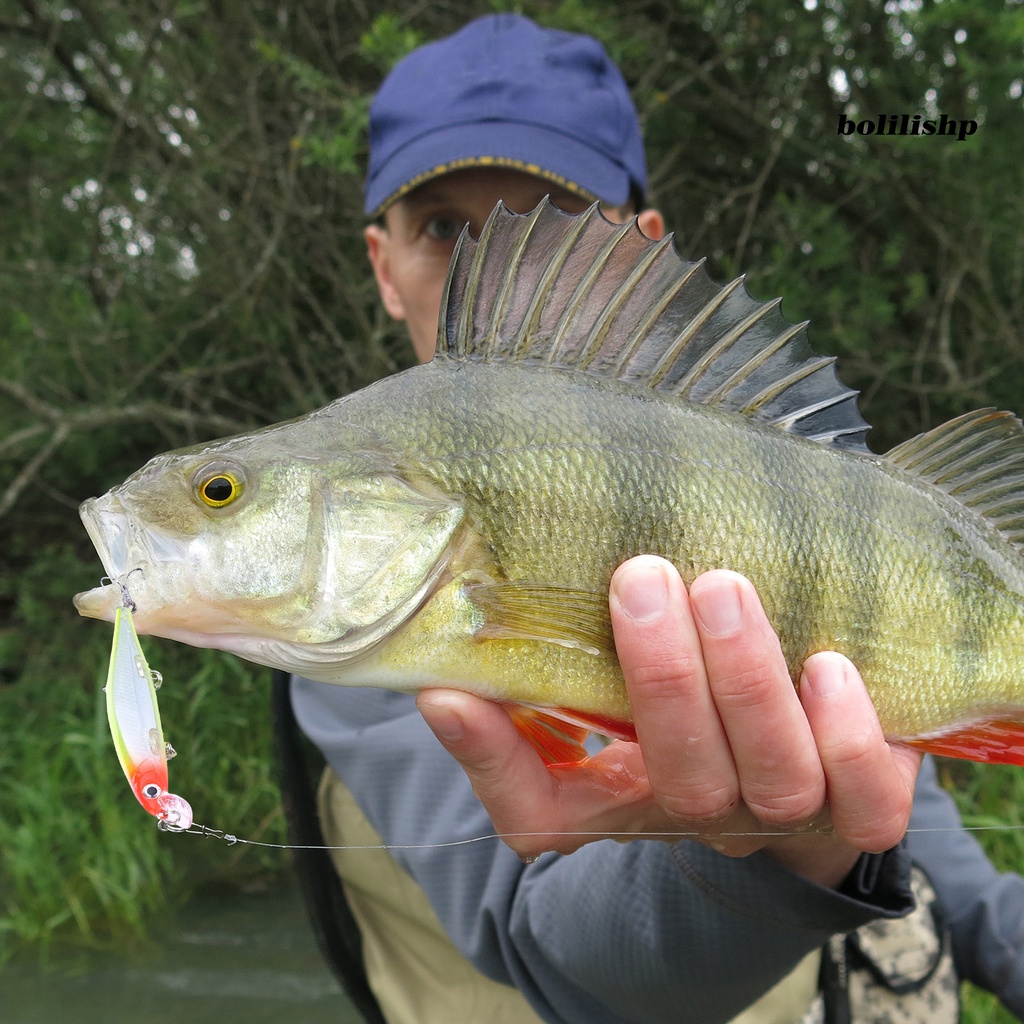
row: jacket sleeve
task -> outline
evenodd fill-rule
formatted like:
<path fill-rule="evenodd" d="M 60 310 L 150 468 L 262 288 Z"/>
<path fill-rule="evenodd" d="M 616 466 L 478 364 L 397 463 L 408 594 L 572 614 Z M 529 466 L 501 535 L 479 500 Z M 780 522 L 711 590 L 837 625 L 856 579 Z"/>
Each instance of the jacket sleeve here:
<path fill-rule="evenodd" d="M 544 1020 L 564 1024 L 613 1024 L 677 1019 L 685 1006 L 687 1019 L 726 1022 L 779 981 L 809 952 L 823 945 L 831 934 L 853 930 L 872 918 L 901 916 L 910 910 L 909 860 L 902 849 L 862 859 L 843 892 L 824 889 L 779 867 L 768 855 L 729 859 L 695 842 L 593 842 L 570 856 L 548 853 L 527 867 L 497 838 L 464 773 L 436 741 L 409 696 L 368 689 L 353 689 L 295 680 L 293 700 L 298 721 L 352 793 L 392 853 L 424 890 L 456 947 L 485 975 L 518 988 Z"/>
<path fill-rule="evenodd" d="M 959 975 L 996 995 L 1015 1016 L 1024 1019 L 1024 879 L 1016 874 L 1002 874 L 997 871 L 973 835 L 964 830 L 952 797 L 939 786 L 935 764 L 931 757 L 926 757 L 919 775 L 907 846 L 912 859 L 923 867 L 931 879 L 946 914 L 951 934 L 954 959 Z"/>

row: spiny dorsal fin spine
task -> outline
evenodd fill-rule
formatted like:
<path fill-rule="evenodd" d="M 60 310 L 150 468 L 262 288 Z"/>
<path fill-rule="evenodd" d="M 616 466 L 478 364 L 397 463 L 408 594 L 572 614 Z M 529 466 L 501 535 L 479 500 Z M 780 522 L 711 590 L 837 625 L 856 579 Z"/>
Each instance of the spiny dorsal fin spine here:
<path fill-rule="evenodd" d="M 489 327 L 491 331 L 498 332 L 504 319 L 507 306 L 514 298 L 517 273 L 510 273 L 504 276 L 502 285 L 490 311 Z M 543 210 L 542 206 L 538 206 L 521 225 L 518 239 L 508 254 L 507 265 L 511 268 L 520 268 L 522 257 L 530 242 L 532 233 Z M 516 347 L 513 343 L 513 354 Z"/>
<path fill-rule="evenodd" d="M 805 407 L 807 413 L 823 411 L 836 406 L 846 400 L 850 396 L 834 395 L 823 399 L 815 405 Z M 815 372 L 823 366 L 828 365 L 830 361 L 825 361 L 820 366 L 809 368 L 803 372 L 795 371 L 792 377 L 782 382 L 784 385 L 791 386 Z M 780 419 L 772 422 L 776 425 L 787 428 L 786 419 Z"/>
<path fill-rule="evenodd" d="M 747 402 L 745 408 L 754 411 L 758 409 L 768 401 L 785 391 L 797 379 L 790 375 L 785 377 L 781 377 L 771 382 L 756 393 Z M 759 365 L 767 362 L 778 351 L 786 346 L 806 327 L 806 322 L 798 325 L 793 325 L 790 329 L 779 334 L 773 342 L 763 347 L 759 355 L 750 361 L 750 365 Z M 737 381 L 737 374 L 730 378 L 731 383 Z M 811 372 L 816 372 L 819 367 L 816 365 L 811 368 Z"/>
<path fill-rule="evenodd" d="M 711 281 L 702 265 L 682 260 L 670 237 L 656 243 L 642 235 L 635 219 L 627 225 L 612 225 L 594 208 L 578 220 L 545 203 L 527 217 L 511 214 L 499 203 L 476 243 L 464 233 L 457 247 L 444 292 L 437 354 L 464 360 L 517 361 L 579 371 L 649 388 L 689 401 L 719 407 L 822 442 L 863 451 L 867 426 L 856 410 L 855 393 L 842 386 L 835 374 L 833 360 L 815 357 L 807 344 L 805 326 L 789 324 L 776 302 L 762 304 L 748 295 L 742 277 L 722 287 Z"/>
<path fill-rule="evenodd" d="M 723 352 L 730 348 L 768 316 L 776 312 L 782 300 L 776 299 L 757 308 L 728 334 L 723 337 L 716 347 L 719 352 Z M 733 373 L 722 381 L 717 388 L 705 397 L 705 401 L 714 401 L 727 392 L 751 370 L 765 364 L 778 346 L 767 345 Z M 788 340 L 794 334 L 786 331 L 781 337 Z M 677 387 L 677 393 L 681 393 Z"/>
<path fill-rule="evenodd" d="M 571 326 L 578 309 L 583 306 L 610 253 L 621 239 L 621 234 L 614 233 L 607 238 L 589 266 L 572 287 L 572 293 L 561 303 L 556 322 L 548 333 L 552 343 L 536 354 L 539 360 L 553 366 L 572 365 L 579 359 L 579 352 L 573 352 L 566 344 L 572 337 Z M 578 241 L 589 229 L 594 219 L 600 217 L 599 208 L 595 204 L 579 217 L 575 229 L 568 232 L 567 245 L 561 246 L 552 261 L 549 278 L 549 294 L 554 298 L 558 291 L 558 286 L 569 280 L 568 264 Z M 534 329 L 540 328 L 546 309 L 539 308 L 534 311 L 533 323 Z"/>
<path fill-rule="evenodd" d="M 789 375 L 780 379 L 770 393 L 764 396 L 764 400 L 769 400 L 802 382 L 808 379 L 823 369 L 833 366 L 835 360 L 830 357 L 821 357 L 798 367 Z M 847 400 L 855 392 L 847 392 L 827 395 L 817 402 L 804 407 L 805 413 L 816 412 L 831 408 Z M 778 419 L 772 422 L 779 424 L 783 423 L 784 419 Z"/>
<path fill-rule="evenodd" d="M 456 243 L 443 291 L 439 319 L 438 336 L 435 355 L 463 358 L 467 355 L 469 334 L 466 325 L 472 311 L 472 303 L 466 301 L 467 293 L 472 294 L 474 261 L 473 256 L 479 243 L 469 234 L 468 225 L 463 230 Z M 456 316 L 453 324 L 451 319 L 454 312 Z"/>
<path fill-rule="evenodd" d="M 644 342 L 654 326 L 665 313 L 678 294 L 690 281 L 693 275 L 703 268 L 705 262 L 701 260 L 688 265 L 671 286 L 665 289 L 659 302 L 653 304 L 645 319 L 639 323 L 624 347 L 621 355 L 614 368 L 618 372 L 622 372 L 639 352 Z M 667 242 L 671 235 L 664 240 Z"/>
<path fill-rule="evenodd" d="M 545 272 L 527 314 L 524 318 L 522 328 L 515 340 L 513 348 L 516 356 L 527 349 L 530 339 L 537 331 L 544 309 L 545 302 L 556 284 L 564 266 L 568 255 L 576 244 L 579 237 L 585 230 L 590 220 L 597 212 L 596 204 L 586 211 L 578 218 L 573 230 L 567 232 L 565 238 Z M 553 347 L 549 352 L 549 360 L 555 356 Z"/>
<path fill-rule="evenodd" d="M 631 241 L 628 230 L 629 225 L 619 225 L 609 236 L 608 243 L 594 260 L 591 270 L 585 276 L 581 282 L 582 287 L 576 289 L 573 298 L 583 300 L 592 293 L 603 272 L 616 253 Z M 581 370 L 587 370 L 598 356 L 600 343 L 605 338 L 605 331 L 600 328 L 607 324 L 608 306 L 605 302 L 593 326 L 588 332 L 575 357 L 575 363 Z M 557 327 L 559 334 L 571 324 L 571 318 L 576 315 L 577 303 L 572 301 L 560 319 Z M 621 297 L 621 288 L 616 295 Z"/>
<path fill-rule="evenodd" d="M 584 348 L 591 353 L 591 358 L 600 350 L 620 311 L 631 296 L 638 283 L 660 256 L 662 252 L 672 244 L 672 236 L 669 235 L 653 244 L 634 265 L 628 277 L 608 301 L 602 314 L 592 329 Z M 608 367 L 608 372 L 614 373 L 614 367 L 623 362 L 625 353 L 633 349 L 637 342 L 642 342 L 645 334 L 633 330 L 630 336 L 621 340 L 623 354 Z"/>
<path fill-rule="evenodd" d="M 743 278 L 738 278 L 724 285 L 693 317 L 684 330 L 679 335 L 673 346 L 672 353 L 680 353 L 710 321 L 712 317 L 724 304 L 736 289 L 743 285 Z M 704 377 L 707 368 L 713 364 L 723 352 L 732 347 L 728 335 L 715 343 L 690 369 L 673 388 L 674 392 L 682 397 L 688 397 L 696 382 Z M 656 372 L 656 377 L 659 382 L 665 377 L 668 371 L 664 357 Z"/>

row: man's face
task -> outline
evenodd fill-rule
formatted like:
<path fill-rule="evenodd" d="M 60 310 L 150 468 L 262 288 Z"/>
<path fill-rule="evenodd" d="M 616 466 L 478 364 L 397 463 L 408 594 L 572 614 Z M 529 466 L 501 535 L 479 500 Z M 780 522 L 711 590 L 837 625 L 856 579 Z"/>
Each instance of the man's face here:
<path fill-rule="evenodd" d="M 423 363 L 432 357 L 435 346 L 441 296 L 455 242 L 467 223 L 476 238 L 499 199 L 516 214 L 529 212 L 548 194 L 555 205 L 570 213 L 581 213 L 590 203 L 552 183 L 525 173 L 499 168 L 475 168 L 447 173 L 424 184 L 390 206 L 384 214 L 385 228 L 373 224 L 364 231 L 369 253 L 385 308 L 394 318 L 405 321 L 418 359 Z"/>

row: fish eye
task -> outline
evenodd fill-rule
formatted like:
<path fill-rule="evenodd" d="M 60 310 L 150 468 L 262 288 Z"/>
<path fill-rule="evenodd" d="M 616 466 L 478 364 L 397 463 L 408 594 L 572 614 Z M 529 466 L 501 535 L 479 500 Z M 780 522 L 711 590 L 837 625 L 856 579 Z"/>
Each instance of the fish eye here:
<path fill-rule="evenodd" d="M 160 787 L 156 783 L 151 783 L 144 786 L 142 790 L 142 795 L 149 799 L 154 799 L 160 795 L 161 791 Z"/>
<path fill-rule="evenodd" d="M 203 504 L 211 508 L 222 508 L 236 501 L 242 494 L 244 486 L 241 476 L 237 473 L 223 467 L 216 467 L 200 474 L 195 485 L 196 495 Z"/>

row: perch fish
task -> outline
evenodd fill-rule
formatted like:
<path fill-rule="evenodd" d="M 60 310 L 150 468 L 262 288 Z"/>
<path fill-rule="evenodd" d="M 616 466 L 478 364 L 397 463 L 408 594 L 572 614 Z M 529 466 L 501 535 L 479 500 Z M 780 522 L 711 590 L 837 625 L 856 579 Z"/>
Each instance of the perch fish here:
<path fill-rule="evenodd" d="M 527 709 L 518 720 L 556 762 L 582 757 L 573 726 L 630 738 L 631 718 L 607 613 L 607 587 L 614 567 L 633 554 L 658 553 L 675 562 L 687 582 L 711 567 L 737 570 L 754 582 L 795 677 L 810 653 L 837 649 L 859 666 L 888 738 L 975 760 L 1024 762 L 1024 427 L 1009 413 L 982 410 L 954 419 L 879 456 L 868 451 L 855 393 L 839 383 L 832 360 L 812 353 L 804 325 L 789 324 L 776 302 L 756 302 L 739 281 L 717 287 L 700 264 L 682 261 L 670 239 L 652 243 L 632 224 L 612 225 L 595 209 L 573 218 L 544 203 L 526 216 L 497 207 L 478 239 L 460 238 L 446 284 L 435 357 L 294 421 L 159 456 L 110 492 L 82 504 L 81 515 L 110 578 L 142 568 L 135 596 L 138 629 L 328 682 L 413 690 L 432 685 L 456 686 Z M 80 613 L 111 620 L 118 609 L 116 586 L 77 595 Z"/>

